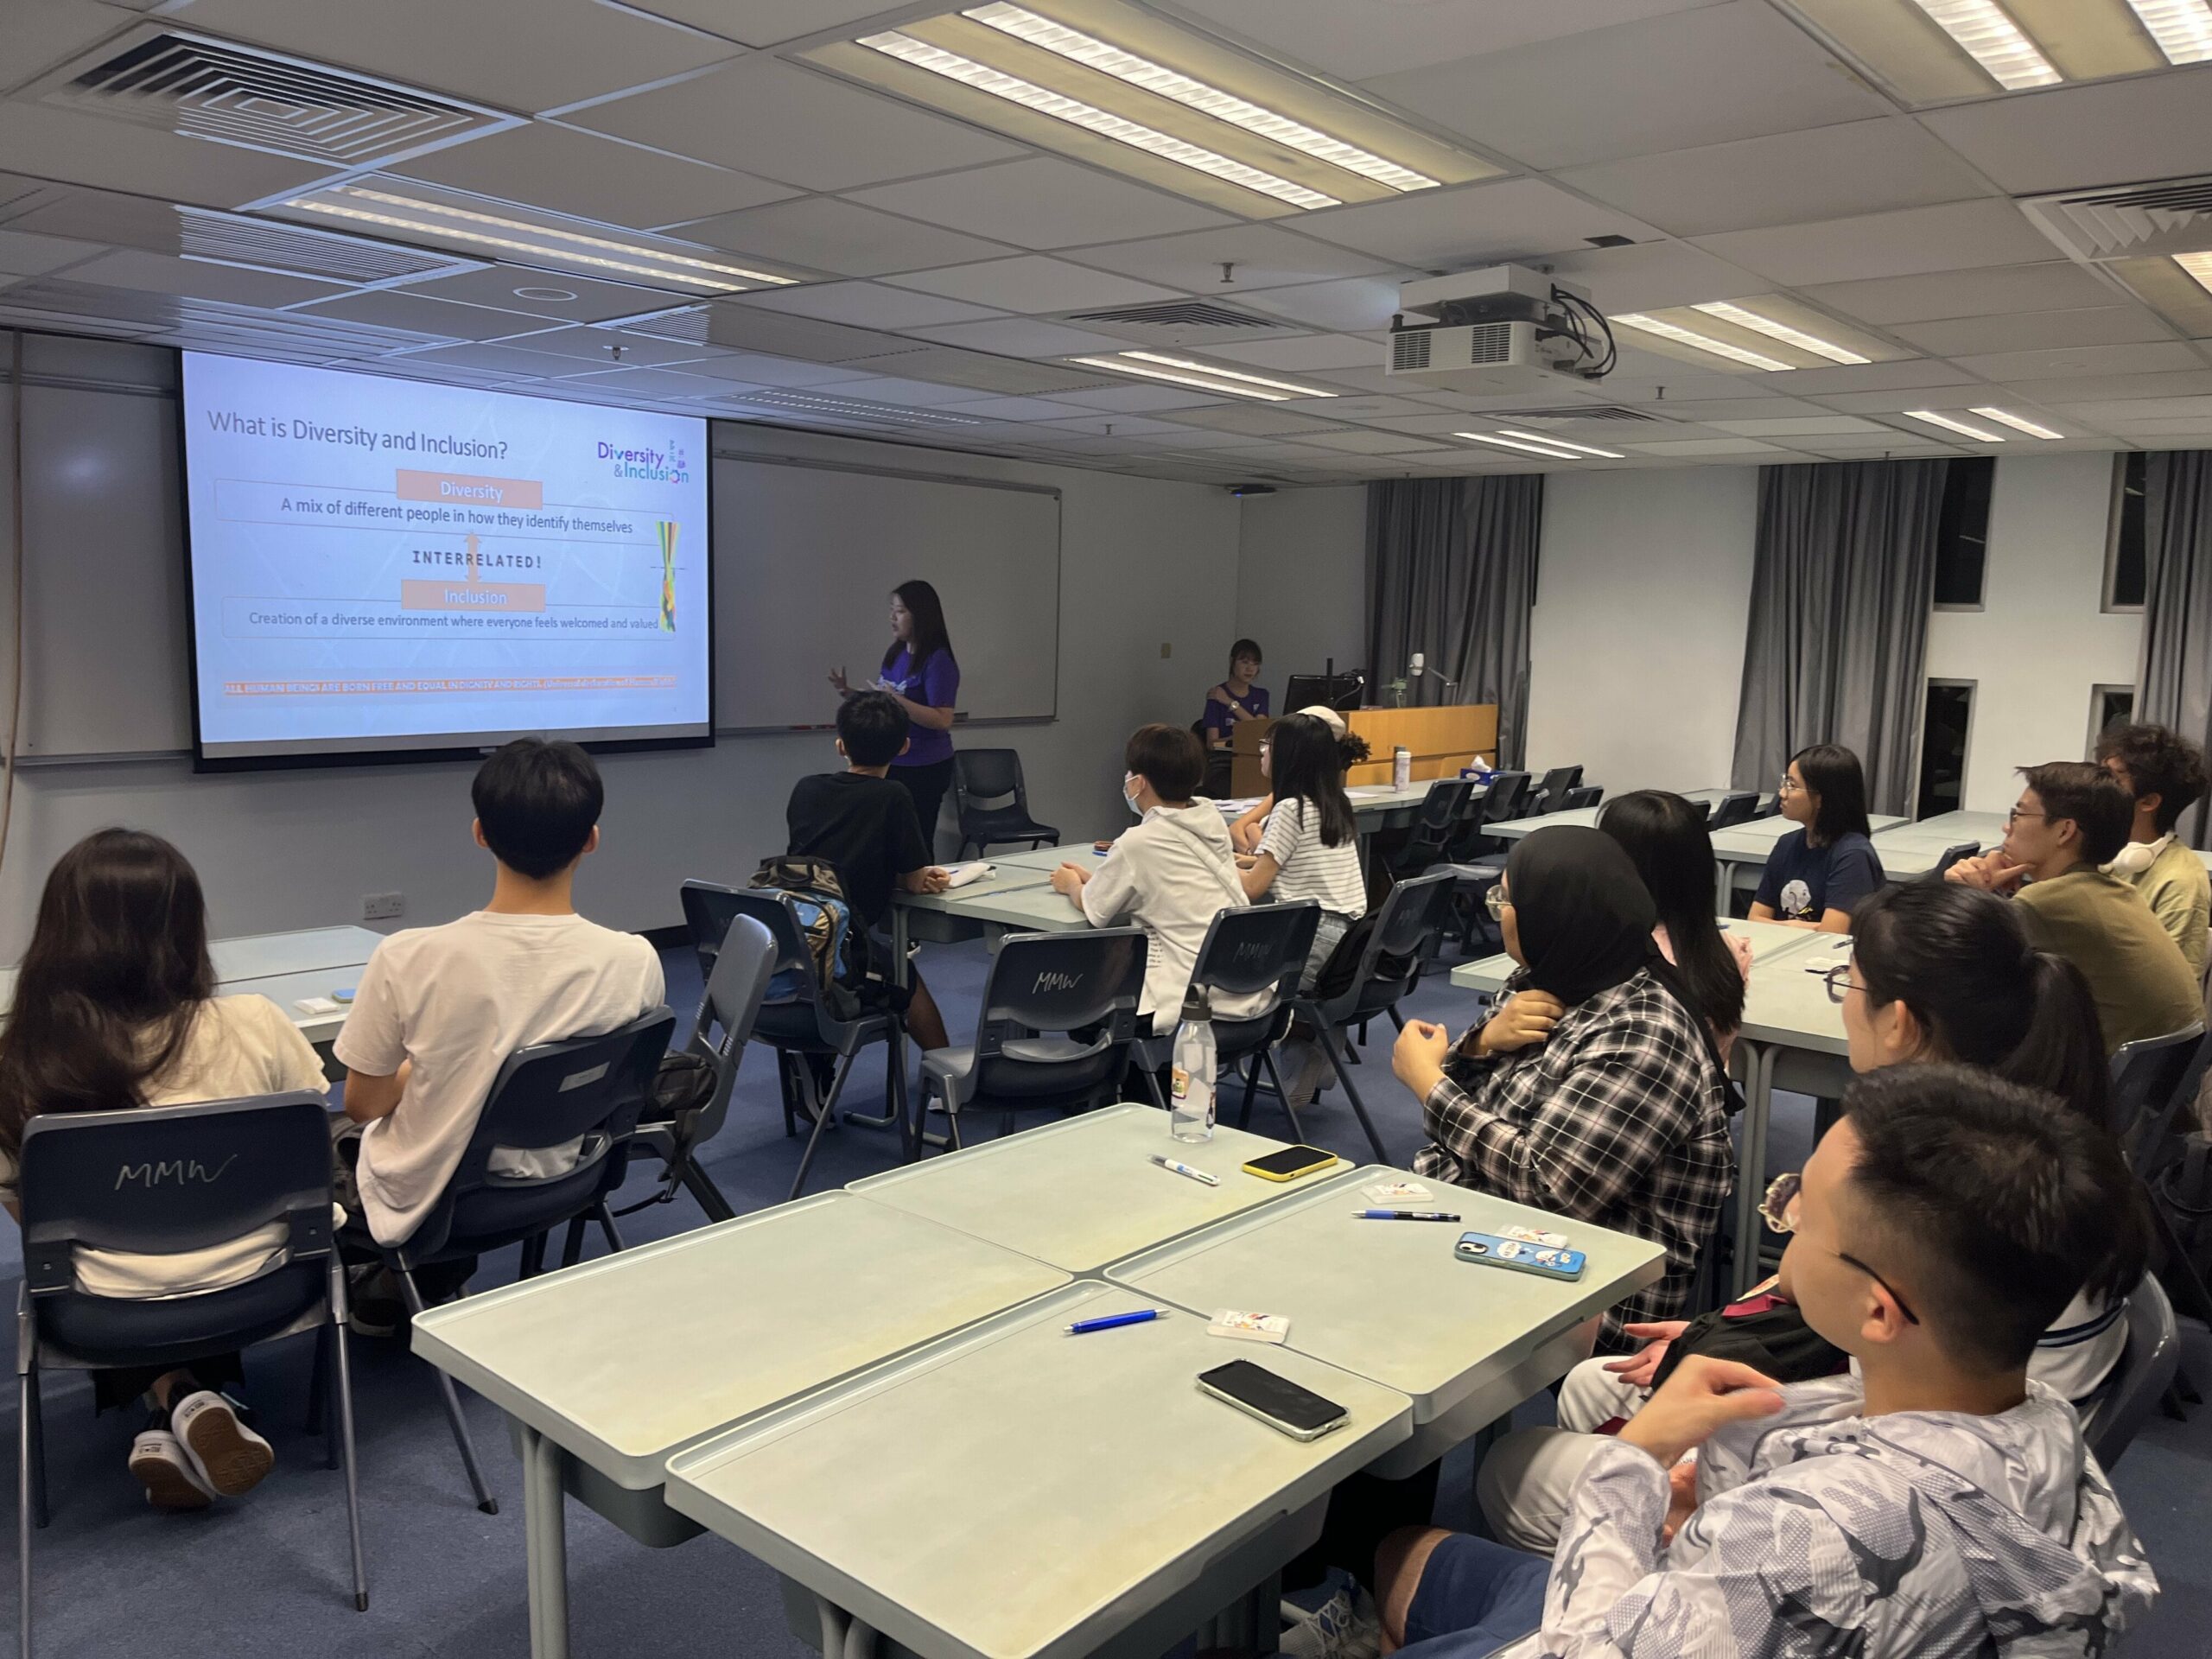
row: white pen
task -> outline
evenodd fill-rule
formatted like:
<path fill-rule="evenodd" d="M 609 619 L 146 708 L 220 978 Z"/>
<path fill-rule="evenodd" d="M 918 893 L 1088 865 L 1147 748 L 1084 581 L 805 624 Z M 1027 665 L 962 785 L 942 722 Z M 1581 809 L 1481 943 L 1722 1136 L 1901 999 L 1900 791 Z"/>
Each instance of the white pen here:
<path fill-rule="evenodd" d="M 1218 1186 L 1220 1183 L 1216 1177 L 1183 1163 L 1158 1154 L 1152 1154 L 1149 1160 L 1163 1168 L 1212 1186 Z"/>

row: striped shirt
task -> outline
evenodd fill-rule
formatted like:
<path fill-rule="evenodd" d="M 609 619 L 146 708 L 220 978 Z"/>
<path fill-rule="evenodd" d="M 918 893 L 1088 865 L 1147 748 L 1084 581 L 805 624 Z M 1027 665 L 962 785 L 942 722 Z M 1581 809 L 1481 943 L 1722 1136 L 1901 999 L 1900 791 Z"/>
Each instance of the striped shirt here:
<path fill-rule="evenodd" d="M 1323 844 L 1319 810 L 1301 797 L 1280 800 L 1269 814 L 1256 852 L 1274 857 L 1279 868 L 1268 895 L 1280 903 L 1313 899 L 1325 910 L 1354 920 L 1366 911 L 1365 880 L 1360 866 L 1356 834 L 1335 848 Z"/>

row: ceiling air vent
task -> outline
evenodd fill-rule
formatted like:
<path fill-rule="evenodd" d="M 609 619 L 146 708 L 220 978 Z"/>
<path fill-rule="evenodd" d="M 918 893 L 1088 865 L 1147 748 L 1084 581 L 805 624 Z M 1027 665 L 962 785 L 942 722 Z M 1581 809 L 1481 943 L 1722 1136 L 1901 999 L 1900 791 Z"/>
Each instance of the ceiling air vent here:
<path fill-rule="evenodd" d="M 1058 320 L 1110 333 L 1141 344 L 1198 346 L 1302 332 L 1297 324 L 1202 300 L 1185 300 L 1062 313 Z"/>
<path fill-rule="evenodd" d="M 977 418 L 933 410 L 912 408 L 870 400 L 836 397 L 833 387 L 820 391 L 780 390 L 723 395 L 700 400 L 703 403 L 788 417 L 797 421 L 845 424 L 861 424 L 906 429 L 947 429 L 977 427 L 985 423 Z"/>
<path fill-rule="evenodd" d="M 327 281 L 365 285 L 461 273 L 481 268 L 478 262 L 179 205 L 175 211 L 178 216 L 179 251 L 188 257 Z"/>
<path fill-rule="evenodd" d="M 2021 200 L 2020 206 L 2045 234 L 2069 254 L 2097 262 L 2202 251 L 2212 246 L 2212 175 L 2116 188 L 2070 192 Z"/>
<path fill-rule="evenodd" d="M 156 25 L 147 25 L 45 77 L 21 95 L 44 105 L 332 167 L 355 168 L 388 162 L 435 145 L 518 124 L 517 118 L 427 92 Z"/>

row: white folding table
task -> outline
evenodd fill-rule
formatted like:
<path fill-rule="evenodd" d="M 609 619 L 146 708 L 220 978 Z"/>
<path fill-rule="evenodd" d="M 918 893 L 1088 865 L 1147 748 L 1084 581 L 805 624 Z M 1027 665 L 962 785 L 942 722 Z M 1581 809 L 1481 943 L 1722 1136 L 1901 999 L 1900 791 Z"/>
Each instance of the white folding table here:
<path fill-rule="evenodd" d="M 1778 1087 L 1821 1096 L 1839 1096 L 1853 1080 L 1840 1007 L 1829 998 L 1824 976 L 1831 968 L 1848 963 L 1852 945 L 1850 937 L 1806 931 L 1801 949 L 1756 961 L 1748 988 L 1738 1050 L 1745 1058 L 1746 1104 L 1739 1139 L 1737 1248 L 1733 1290 L 1739 1294 L 1757 1281 L 1761 1223 L 1758 1207 L 1764 1192 L 1767 1141 L 1773 1091 Z"/>

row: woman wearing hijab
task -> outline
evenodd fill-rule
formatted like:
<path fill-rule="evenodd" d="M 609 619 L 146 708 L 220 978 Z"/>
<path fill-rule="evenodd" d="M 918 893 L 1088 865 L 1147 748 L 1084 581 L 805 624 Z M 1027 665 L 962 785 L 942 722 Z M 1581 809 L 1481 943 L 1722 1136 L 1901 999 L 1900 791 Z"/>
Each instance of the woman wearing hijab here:
<path fill-rule="evenodd" d="M 1729 1085 L 1711 1033 L 1675 971 L 1653 946 L 1654 903 L 1624 850 L 1601 830 L 1554 825 L 1520 841 L 1491 900 L 1509 952 L 1520 965 L 1503 1005 L 1454 1046 L 1444 1027 L 1409 1020 L 1393 1052 L 1394 1072 L 1421 1098 L 1431 1141 L 1414 1158 L 1417 1173 L 1650 1240 L 1667 1250 L 1667 1271 L 1656 1286 L 1606 1313 L 1599 1345 L 1618 1349 L 1624 1324 L 1672 1318 L 1683 1310 L 1700 1252 L 1708 1245 L 1732 1185 L 1732 1159 L 1726 1120 Z"/>

